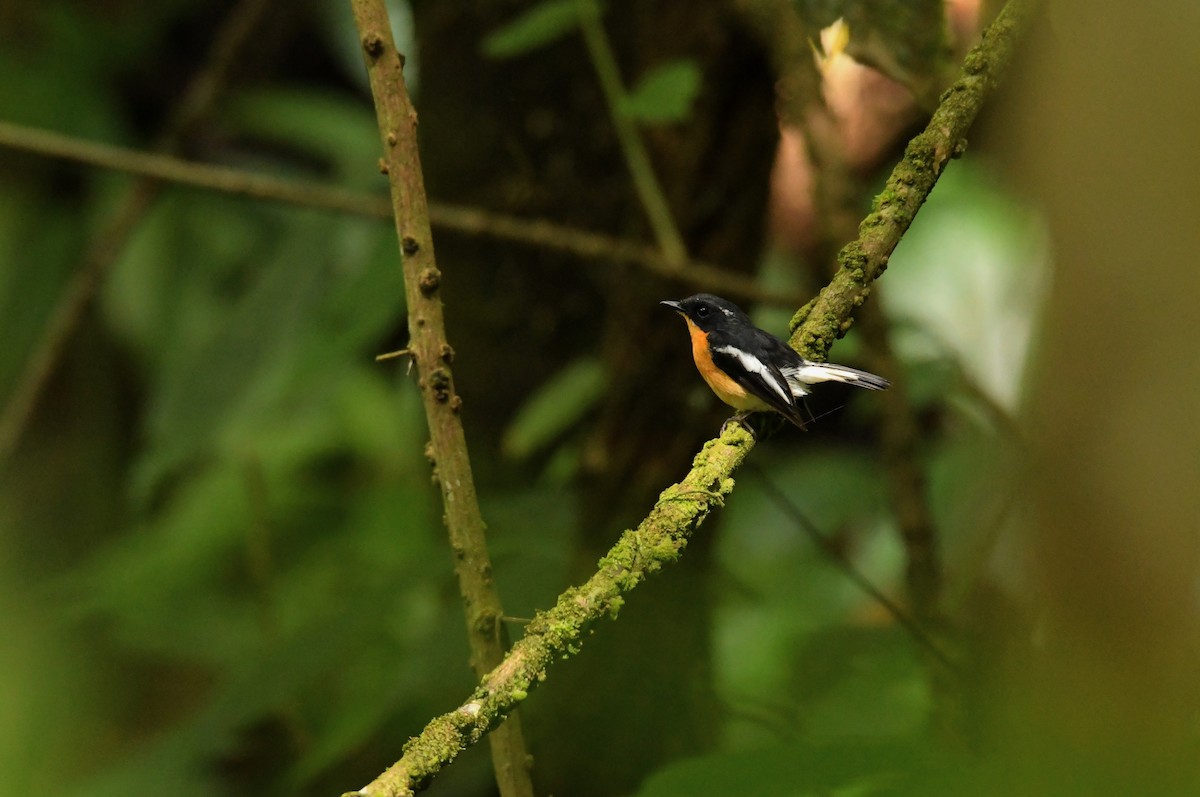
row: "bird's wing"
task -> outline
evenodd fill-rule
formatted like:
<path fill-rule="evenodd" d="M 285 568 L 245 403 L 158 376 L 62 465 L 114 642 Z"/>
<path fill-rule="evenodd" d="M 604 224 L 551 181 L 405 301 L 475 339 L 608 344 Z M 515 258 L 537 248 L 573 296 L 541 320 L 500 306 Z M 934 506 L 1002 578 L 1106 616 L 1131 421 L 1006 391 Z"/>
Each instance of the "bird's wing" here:
<path fill-rule="evenodd" d="M 711 346 L 711 353 L 714 364 L 741 386 L 782 414 L 798 426 L 804 428 L 804 421 L 789 383 L 780 369 L 768 359 L 729 343 Z"/>

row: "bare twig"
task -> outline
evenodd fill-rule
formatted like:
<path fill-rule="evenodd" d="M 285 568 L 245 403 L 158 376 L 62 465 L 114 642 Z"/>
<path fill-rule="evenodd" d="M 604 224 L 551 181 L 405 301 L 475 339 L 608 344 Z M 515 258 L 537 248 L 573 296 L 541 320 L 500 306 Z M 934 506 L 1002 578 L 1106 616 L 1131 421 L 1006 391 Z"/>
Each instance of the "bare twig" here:
<path fill-rule="evenodd" d="M 51 314 L 40 339 L 28 357 L 13 392 L 0 417 L 0 462 L 6 461 L 16 448 L 40 398 L 105 276 L 124 249 L 129 238 L 153 200 L 160 182 L 146 177 L 129 188 L 112 219 L 94 239 Z M 226 83 L 237 56 L 272 0 L 242 0 L 229 15 L 215 38 L 204 67 L 193 79 L 166 123 L 155 149 L 162 152 L 176 151 L 188 131 L 212 108 Z"/>
<path fill-rule="evenodd" d="M 881 449 L 887 473 L 890 499 L 907 558 L 906 571 L 907 592 L 917 617 L 926 622 L 936 615 L 942 587 L 942 574 L 937 533 L 929 506 L 925 475 L 918 458 L 919 431 L 907 381 L 892 348 L 886 321 L 877 303 L 864 308 L 862 326 L 865 339 L 878 365 L 875 370 L 887 374 L 892 383 L 889 390 L 881 396 Z"/>
<path fill-rule="evenodd" d="M 143 176 L 159 181 L 176 183 L 236 195 L 276 201 L 295 205 L 382 219 L 391 219 L 390 205 L 386 197 L 314 183 L 276 177 L 223 166 L 200 163 L 165 154 L 146 152 L 82 139 L 47 130 L 28 127 L 0 120 L 0 146 Z"/>
<path fill-rule="evenodd" d="M 502 663 L 482 678 L 480 684 L 461 706 L 434 719 L 405 746 L 403 757 L 370 784 L 354 794 L 381 797 L 408 795 L 419 789 L 468 746 L 478 742 L 541 683 L 554 662 L 578 651 L 594 622 L 617 613 L 624 596 L 648 576 L 677 559 L 700 524 L 733 488 L 732 475 L 754 446 L 754 438 L 739 424 L 729 424 L 720 437 L 706 443 L 683 480 L 665 490 L 645 520 L 635 529 L 627 532 L 600 562 L 598 570 L 583 586 L 566 590 L 551 609 L 538 613 Z M 849 268 L 860 273 L 836 276 L 817 300 L 799 312 L 793 339 L 797 351 L 811 359 L 823 358 L 882 268 L 883 264 L 964 136 L 1009 61 L 1016 37 L 1033 16 L 1034 0 L 1010 0 L 981 42 L 968 56 L 963 76 L 945 96 L 943 105 L 894 170 L 889 186 L 860 230 L 860 240 L 850 246 Z M 896 185 L 900 177 L 913 182 L 901 192 Z"/>
<path fill-rule="evenodd" d="M 431 206 L 432 222 L 460 232 L 490 235 L 546 248 L 564 251 L 589 259 L 633 263 L 660 277 L 720 294 L 778 306 L 795 306 L 795 295 L 767 292 L 751 278 L 708 262 L 691 260 L 680 263 L 671 262 L 657 247 L 537 220 L 527 220 L 476 209 L 437 204 Z"/>
<path fill-rule="evenodd" d="M 605 97 L 613 124 L 638 195 L 662 252 L 668 263 L 680 269 L 687 259 L 686 247 L 675 223 L 635 122 L 626 110 L 627 95 L 612 48 L 604 29 L 600 12 L 595 0 L 576 0 L 583 37 Z"/>
<path fill-rule="evenodd" d="M 282 178 L 232 168 L 187 161 L 171 156 L 137 151 L 0 121 L 0 146 L 215 191 L 379 219 L 391 219 L 391 207 L 387 198 L 327 185 Z M 690 260 L 681 266 L 670 262 L 656 246 L 557 224 L 545 220 L 527 219 L 471 207 L 429 202 L 429 213 L 432 226 L 457 233 L 487 236 L 575 255 L 592 261 L 632 263 L 657 276 L 720 294 L 755 302 L 794 307 L 800 302 L 797 296 L 764 291 L 753 279 L 710 263 Z"/>
<path fill-rule="evenodd" d="M 759 468 L 752 463 L 746 467 L 757 473 L 762 487 L 770 499 L 804 531 L 823 553 L 837 565 L 851 582 L 879 604 L 919 645 L 950 672 L 957 672 L 958 668 L 917 619 L 884 593 L 843 554 L 775 483 Z"/>
<path fill-rule="evenodd" d="M 442 493 L 444 512 L 466 616 L 472 667 L 480 677 L 501 663 L 505 653 L 502 604 L 492 581 L 492 568 L 485 537 L 485 528 L 476 497 L 466 440 L 460 418 L 461 398 L 456 394 L 451 367 L 453 352 L 446 338 L 440 290 L 441 272 L 437 266 L 417 141 L 417 116 L 409 98 L 403 74 L 403 60 L 394 43 L 384 0 L 351 0 L 351 4 L 365 58 L 384 153 L 380 168 L 387 173 L 391 190 L 392 207 L 402 259 L 409 324 L 409 354 L 418 369 L 420 388 L 431 437 L 426 450 Z M 514 715 L 490 737 L 495 776 L 502 797 L 533 797 L 529 759 L 518 717 Z"/>

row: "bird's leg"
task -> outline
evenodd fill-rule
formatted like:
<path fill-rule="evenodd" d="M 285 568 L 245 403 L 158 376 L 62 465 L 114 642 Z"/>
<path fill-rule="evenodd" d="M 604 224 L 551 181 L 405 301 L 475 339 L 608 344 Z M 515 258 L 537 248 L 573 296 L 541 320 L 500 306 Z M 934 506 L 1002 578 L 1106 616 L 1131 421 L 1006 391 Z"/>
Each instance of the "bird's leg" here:
<path fill-rule="evenodd" d="M 727 419 L 723 424 L 721 430 L 723 436 L 727 428 L 732 423 L 739 423 L 750 432 L 751 435 L 757 439 L 757 435 L 754 429 L 747 420 L 752 411 L 750 410 L 744 410 Z"/>

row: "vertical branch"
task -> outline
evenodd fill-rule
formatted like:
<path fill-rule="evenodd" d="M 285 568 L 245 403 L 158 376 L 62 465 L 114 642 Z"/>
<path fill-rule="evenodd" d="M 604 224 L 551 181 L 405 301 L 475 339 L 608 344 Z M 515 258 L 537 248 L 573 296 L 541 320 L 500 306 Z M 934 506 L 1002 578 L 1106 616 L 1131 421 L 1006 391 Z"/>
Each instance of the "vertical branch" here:
<path fill-rule="evenodd" d="M 429 215 L 417 143 L 417 117 L 404 83 L 402 55 L 395 48 L 384 0 L 350 0 L 364 53 L 384 152 L 379 166 L 389 179 L 394 217 L 401 249 L 410 335 L 409 354 L 415 361 L 430 434 L 427 450 L 442 495 L 446 521 L 465 610 L 473 669 L 480 677 L 498 665 L 504 657 L 500 601 L 492 582 L 492 571 L 460 417 L 461 399 L 455 392 L 451 369 L 453 351 L 446 339 L 440 293 L 441 273 L 435 261 Z M 522 730 L 517 717 L 513 715 L 490 736 L 496 778 L 502 797 L 531 797 L 533 793 Z"/>
<path fill-rule="evenodd" d="M 617 613 L 626 595 L 650 575 L 677 559 L 700 524 L 734 487 L 733 474 L 753 448 L 755 440 L 741 425 L 731 424 L 717 440 L 709 441 L 694 459 L 692 468 L 682 481 L 664 490 L 651 512 L 636 529 L 627 532 L 601 561 L 599 569 L 584 585 L 564 591 L 553 608 L 538 613 L 503 662 L 485 676 L 464 703 L 429 722 L 423 730 L 406 744 L 402 758 L 368 785 L 346 797 L 407 797 L 426 785 L 445 766 L 503 721 L 545 677 L 554 663 L 576 652 L 597 620 Z M 1037 0 L 1009 0 L 978 46 L 968 55 L 963 75 L 946 94 L 929 127 L 910 146 L 860 230 L 858 240 L 843 251 L 862 255 L 861 273 L 835 275 L 816 301 L 798 311 L 793 330 L 796 351 L 811 359 L 823 359 L 831 343 L 862 303 L 864 292 L 882 272 L 884 264 L 1009 63 L 1017 37 L 1030 22 Z M 902 206 L 884 213 L 890 203 L 899 201 Z M 902 196 L 897 198 L 898 184 L 906 186 Z M 352 0 L 357 4 L 380 0 Z"/>
<path fill-rule="evenodd" d="M 626 94 L 614 54 L 600 18 L 600 12 L 594 0 L 577 0 L 582 33 L 604 94 L 617 135 L 637 192 L 664 257 L 674 265 L 681 266 L 687 259 L 686 248 L 681 235 L 672 217 L 665 197 L 656 177 L 646 149 L 635 124 L 625 109 Z"/>
<path fill-rule="evenodd" d="M 50 315 L 41 337 L 28 357 L 11 396 L 0 414 L 0 462 L 6 460 L 15 450 L 40 398 L 105 277 L 124 250 L 126 244 L 155 197 L 161 182 L 159 178 L 145 177 L 130 186 L 115 214 L 91 243 L 80 266 L 70 280 Z M 238 55 L 272 0 L 243 0 L 229 15 L 215 38 L 204 67 L 198 72 L 169 116 L 155 148 L 160 154 L 177 152 L 185 136 L 214 106 L 224 87 Z"/>
<path fill-rule="evenodd" d="M 583 585 L 564 591 L 553 608 L 538 613 L 502 663 L 484 676 L 464 703 L 433 720 L 405 745 L 403 757 L 371 783 L 346 797 L 407 797 L 426 785 L 441 769 L 499 725 L 547 675 L 554 663 L 576 652 L 598 620 L 616 615 L 626 595 L 646 578 L 677 559 L 702 521 L 734 488 L 733 474 L 753 448 L 755 439 L 740 425 L 732 424 L 698 453 L 685 479 L 663 491 L 647 518 L 635 529 L 627 532 L 600 562 L 599 570 Z M 1037 6 L 1036 0 L 1009 0 L 982 40 L 967 57 L 962 77 L 947 91 L 928 128 L 912 142 L 859 231 L 859 239 L 843 250 L 843 267 L 816 299 L 797 313 L 793 326 L 794 349 L 810 359 L 823 359 L 839 331 L 846 328 L 872 282 L 881 274 L 891 253 L 1007 67 L 1018 35 L 1027 27 Z M 364 37 L 364 46 L 384 52 L 377 38 Z M 377 4 L 383 0 L 352 0 L 356 5 Z"/>

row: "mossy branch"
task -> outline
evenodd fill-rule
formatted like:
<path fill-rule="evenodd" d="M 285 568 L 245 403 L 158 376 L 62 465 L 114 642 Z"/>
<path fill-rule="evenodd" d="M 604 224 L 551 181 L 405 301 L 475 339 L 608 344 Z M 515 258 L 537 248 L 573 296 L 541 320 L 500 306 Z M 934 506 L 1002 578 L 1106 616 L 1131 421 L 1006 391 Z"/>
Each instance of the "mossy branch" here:
<path fill-rule="evenodd" d="M 426 450 L 442 495 L 444 514 L 465 612 L 472 667 L 480 677 L 500 664 L 505 653 L 501 603 L 493 582 L 483 520 L 478 504 L 460 412 L 462 401 L 455 391 L 452 369 L 453 351 L 446 337 L 440 288 L 442 276 L 435 259 L 429 211 L 417 143 L 417 117 L 405 85 L 402 55 L 396 50 L 384 0 L 350 0 L 360 39 L 376 111 L 383 152 L 379 167 L 388 177 L 403 269 L 409 331 L 408 354 L 415 362 L 431 439 Z M 496 782 L 502 797 L 533 797 L 529 760 L 519 722 L 514 718 L 490 738 Z"/>
<path fill-rule="evenodd" d="M 664 491 L 646 519 L 635 530 L 627 531 L 600 562 L 597 571 L 588 581 L 559 595 L 555 607 L 537 614 L 501 664 L 485 676 L 470 697 L 456 709 L 433 720 L 405 746 L 401 759 L 361 791 L 349 793 L 375 797 L 409 795 L 425 785 L 442 767 L 496 726 L 543 680 L 552 664 L 578 651 L 589 628 L 599 619 L 616 616 L 623 602 L 623 596 L 651 574 L 679 558 L 692 533 L 733 488 L 731 475 L 752 448 L 755 440 L 741 424 L 730 424 L 720 439 L 709 441 L 695 458 L 691 472 L 679 483 Z"/>
<path fill-rule="evenodd" d="M 733 487 L 732 475 L 754 446 L 754 439 L 740 424 L 730 424 L 719 438 L 706 443 L 683 480 L 664 491 L 646 519 L 635 529 L 627 532 L 600 562 L 598 570 L 584 585 L 564 591 L 552 609 L 538 613 L 504 661 L 485 676 L 469 698 L 455 710 L 434 719 L 405 745 L 402 758 L 357 794 L 372 797 L 400 797 L 423 787 L 447 764 L 500 723 L 543 680 L 552 663 L 577 652 L 593 623 L 618 611 L 626 594 L 652 573 L 675 560 L 714 506 L 720 506 Z M 1035 0 L 1011 0 L 965 60 L 963 76 L 945 94 L 927 129 L 913 140 L 866 221 L 860 227 L 860 238 L 843 249 L 839 273 L 814 301 L 799 311 L 794 319 L 792 343 L 806 358 L 821 359 L 849 325 L 855 308 L 865 300 L 871 282 L 883 272 L 887 259 L 951 157 L 960 151 L 963 137 L 1011 58 L 1016 37 L 1031 20 Z"/>
<path fill-rule="evenodd" d="M 978 44 L 966 56 L 960 78 L 942 94 L 940 103 L 925 129 L 908 143 L 903 157 L 892 172 L 882 192 L 875 199 L 870 213 L 859 226 L 858 238 L 845 246 L 838 255 L 839 270 L 829 284 L 794 316 L 791 323 L 791 345 L 808 356 L 822 355 L 852 326 L 854 309 L 865 301 L 872 283 L 887 267 L 888 259 L 949 161 L 965 151 L 965 135 L 978 114 L 986 97 L 1005 71 L 1012 56 L 1015 38 L 1027 25 L 1036 7 L 1036 0 L 1009 0 Z"/>

